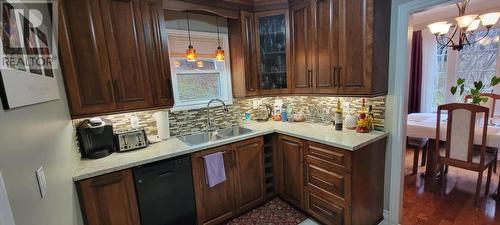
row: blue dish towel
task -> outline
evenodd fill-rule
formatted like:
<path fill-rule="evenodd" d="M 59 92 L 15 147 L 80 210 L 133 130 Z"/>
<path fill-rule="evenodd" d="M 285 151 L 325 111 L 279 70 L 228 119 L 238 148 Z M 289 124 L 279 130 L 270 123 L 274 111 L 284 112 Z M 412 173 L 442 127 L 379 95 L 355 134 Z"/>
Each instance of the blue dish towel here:
<path fill-rule="evenodd" d="M 205 169 L 205 174 L 206 182 L 209 186 L 211 188 L 215 186 L 220 183 L 224 182 L 226 179 L 225 169 L 224 164 L 223 154 L 222 152 L 219 152 L 204 156 L 203 157 Z"/>

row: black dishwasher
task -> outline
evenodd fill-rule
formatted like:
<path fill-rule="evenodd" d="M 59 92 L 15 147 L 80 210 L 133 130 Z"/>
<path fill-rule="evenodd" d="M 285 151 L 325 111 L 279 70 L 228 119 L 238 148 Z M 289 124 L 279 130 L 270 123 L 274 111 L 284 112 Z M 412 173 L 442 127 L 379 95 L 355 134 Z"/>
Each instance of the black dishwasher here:
<path fill-rule="evenodd" d="M 134 176 L 139 206 L 141 221 L 141 225 L 196 225 L 196 217 L 194 193 L 191 162 L 191 158 L 189 155 L 179 157 L 140 167 L 134 169 Z"/>

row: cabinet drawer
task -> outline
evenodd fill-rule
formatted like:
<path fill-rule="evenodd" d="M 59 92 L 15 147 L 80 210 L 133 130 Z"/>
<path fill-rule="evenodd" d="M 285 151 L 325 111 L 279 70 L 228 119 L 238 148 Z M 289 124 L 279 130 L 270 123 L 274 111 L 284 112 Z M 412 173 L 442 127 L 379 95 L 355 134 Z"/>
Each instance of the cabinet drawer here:
<path fill-rule="evenodd" d="M 320 197 L 310 192 L 307 192 L 306 197 L 306 211 L 316 219 L 325 224 L 342 225 L 344 220 L 344 209 L 341 207 L 331 203 L 325 201 Z"/>
<path fill-rule="evenodd" d="M 342 199 L 344 199 L 345 177 L 342 173 L 338 173 L 334 171 L 329 171 L 322 168 L 314 164 L 308 163 L 307 166 L 307 172 L 306 177 L 308 186 L 313 186 L 320 189 L 325 192 L 329 194 L 333 195 Z"/>
<path fill-rule="evenodd" d="M 348 171 L 350 171 L 350 153 L 330 146 L 325 145 L 312 142 L 307 142 L 307 153 L 308 157 L 314 158 L 318 160 L 332 164 L 339 167 L 344 168 Z"/>

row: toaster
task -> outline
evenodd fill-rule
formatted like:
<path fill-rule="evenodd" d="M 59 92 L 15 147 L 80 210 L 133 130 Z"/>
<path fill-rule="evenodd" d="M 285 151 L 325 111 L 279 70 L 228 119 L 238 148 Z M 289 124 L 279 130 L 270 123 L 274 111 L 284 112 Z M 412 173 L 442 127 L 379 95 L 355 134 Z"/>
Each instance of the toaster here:
<path fill-rule="evenodd" d="M 120 132 L 116 133 L 114 136 L 115 141 L 116 145 L 116 151 L 118 152 L 122 152 L 134 150 L 143 148 L 147 147 L 149 143 L 148 142 L 145 130 L 143 129 L 139 129 L 141 130 L 136 130 Z"/>

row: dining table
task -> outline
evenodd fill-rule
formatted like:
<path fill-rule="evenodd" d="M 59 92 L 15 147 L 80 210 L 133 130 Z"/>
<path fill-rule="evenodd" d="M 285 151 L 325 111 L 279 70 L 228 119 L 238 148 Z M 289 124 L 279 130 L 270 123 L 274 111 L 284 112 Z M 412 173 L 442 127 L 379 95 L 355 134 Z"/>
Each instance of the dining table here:
<path fill-rule="evenodd" d="M 412 113 L 407 116 L 407 137 L 424 138 L 428 138 L 429 140 L 428 146 L 427 163 L 425 174 L 422 176 L 429 178 L 433 177 L 431 175 L 437 172 L 436 168 L 437 156 L 434 152 L 436 139 L 437 113 Z M 500 148 L 500 119 L 495 119 L 488 124 L 486 143 L 487 147 L 494 148 Z M 441 113 L 440 132 L 440 141 L 445 141 L 447 126 L 447 113 Z M 482 129 L 482 125 L 476 127 L 476 130 L 474 140 L 474 144 L 481 145 Z M 497 191 L 497 198 L 500 198 L 500 188 Z M 500 180 L 498 185 L 500 186 Z"/>

